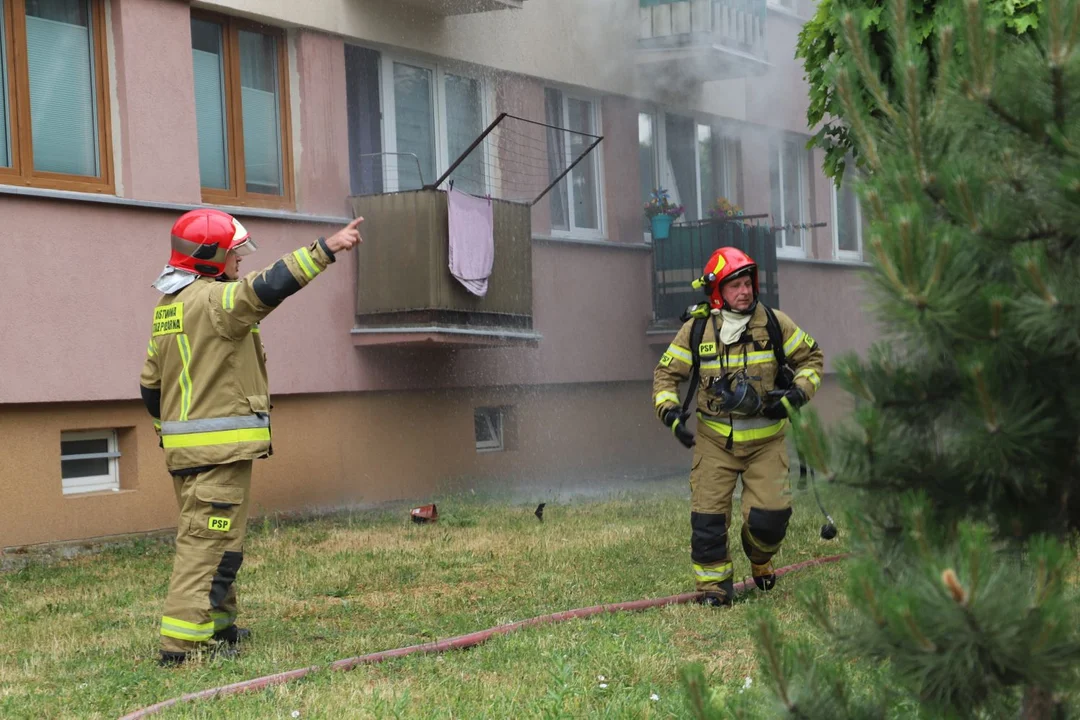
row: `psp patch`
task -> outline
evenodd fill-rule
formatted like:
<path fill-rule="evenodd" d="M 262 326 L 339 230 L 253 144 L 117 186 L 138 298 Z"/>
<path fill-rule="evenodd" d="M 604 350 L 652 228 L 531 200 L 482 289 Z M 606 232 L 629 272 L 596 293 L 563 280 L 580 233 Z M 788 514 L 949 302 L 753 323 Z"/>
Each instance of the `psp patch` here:
<path fill-rule="evenodd" d="M 231 519 L 219 517 L 210 517 L 208 523 L 208 529 L 221 532 L 228 532 L 231 528 Z"/>
<path fill-rule="evenodd" d="M 660 359 L 660 365 L 666 367 L 670 365 L 674 358 L 671 354 L 665 352 Z"/>
<path fill-rule="evenodd" d="M 704 356 L 711 356 L 717 354 L 717 347 L 716 343 L 712 342 L 705 343 L 701 343 L 699 346 L 699 355 Z"/>

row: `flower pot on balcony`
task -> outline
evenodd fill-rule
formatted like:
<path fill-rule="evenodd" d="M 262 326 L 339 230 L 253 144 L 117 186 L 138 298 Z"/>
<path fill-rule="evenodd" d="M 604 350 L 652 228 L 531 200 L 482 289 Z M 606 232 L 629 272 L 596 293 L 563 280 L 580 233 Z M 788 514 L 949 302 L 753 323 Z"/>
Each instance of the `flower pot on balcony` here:
<path fill-rule="evenodd" d="M 671 215 L 661 213 L 651 218 L 652 235 L 654 240 L 659 240 L 668 239 L 670 228 L 674 219 Z"/>

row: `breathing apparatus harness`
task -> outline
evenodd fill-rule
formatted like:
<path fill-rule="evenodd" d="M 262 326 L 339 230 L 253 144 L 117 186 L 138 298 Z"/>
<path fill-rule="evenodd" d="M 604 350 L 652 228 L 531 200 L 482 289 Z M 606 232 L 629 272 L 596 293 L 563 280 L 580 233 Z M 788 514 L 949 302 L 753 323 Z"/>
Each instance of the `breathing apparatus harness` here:
<path fill-rule="evenodd" d="M 686 395 L 683 399 L 680 416 L 684 418 L 689 416 L 690 406 L 696 397 L 700 382 L 701 346 L 707 323 L 711 321 L 718 346 L 720 341 L 720 334 L 715 315 L 711 312 L 709 301 L 687 307 L 679 319 L 684 322 L 693 320 L 690 335 L 690 347 L 692 363 Z M 728 356 L 724 357 L 721 367 L 721 375 L 715 386 L 719 409 L 730 413 L 737 409 L 747 414 L 754 414 L 761 408 L 762 400 L 748 380 L 746 355 L 744 349 L 744 366 L 729 377 L 726 373 Z M 778 368 L 774 383 L 778 396 L 794 386 L 795 373 L 788 362 L 784 348 L 783 332 L 774 311 L 764 303 L 760 303 L 766 315 L 766 328 Z M 839 534 L 834 521 L 824 506 L 817 491 L 815 474 L 811 471 L 811 485 L 817 505 L 828 522 L 821 527 L 820 536 L 829 541 Z M 708 290 L 716 280 L 716 274 L 709 273 L 691 282 L 694 289 Z M 732 430 L 727 439 L 726 450 L 733 449 L 734 427 L 732 422 Z"/>

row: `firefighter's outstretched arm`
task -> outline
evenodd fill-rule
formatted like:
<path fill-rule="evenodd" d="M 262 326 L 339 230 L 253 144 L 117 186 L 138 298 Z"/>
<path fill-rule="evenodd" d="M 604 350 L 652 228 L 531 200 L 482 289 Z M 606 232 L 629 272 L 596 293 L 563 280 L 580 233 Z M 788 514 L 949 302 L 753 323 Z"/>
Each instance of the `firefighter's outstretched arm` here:
<path fill-rule="evenodd" d="M 311 244 L 287 254 L 265 269 L 247 275 L 239 281 L 220 284 L 210 296 L 211 316 L 218 333 L 226 337 L 239 338 L 250 332 L 250 328 L 263 319 L 286 299 L 311 282 L 331 264 L 335 262 L 337 253 L 350 250 L 363 240 L 357 228 L 364 218 L 358 218 L 329 238 L 321 238 Z"/>

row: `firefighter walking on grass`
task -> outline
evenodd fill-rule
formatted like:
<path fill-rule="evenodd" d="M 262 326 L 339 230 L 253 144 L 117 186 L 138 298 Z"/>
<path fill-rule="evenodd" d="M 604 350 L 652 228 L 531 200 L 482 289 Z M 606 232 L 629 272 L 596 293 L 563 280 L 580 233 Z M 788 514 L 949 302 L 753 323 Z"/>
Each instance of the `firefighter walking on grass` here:
<path fill-rule="evenodd" d="M 163 295 L 154 310 L 147 356 L 140 380 L 142 397 L 158 432 L 179 507 L 174 566 L 160 627 L 162 665 L 180 664 L 203 649 L 230 655 L 249 632 L 235 625 L 237 610 L 235 580 L 243 559 L 253 460 L 272 455 L 268 379 L 258 323 L 290 296 L 306 286 L 335 261 L 335 255 L 361 242 L 357 219 L 331 236 L 290 252 L 265 269 L 239 278 L 240 258 L 256 250 L 254 242 L 236 218 L 208 207 L 181 215 L 171 230 L 172 253 L 168 265 L 153 285 Z"/>
<path fill-rule="evenodd" d="M 741 545 L 751 564 L 753 581 L 761 590 L 771 590 L 776 580 L 771 561 L 785 537 L 792 510 L 786 489 L 789 461 L 785 440 L 788 405 L 798 408 L 810 400 L 820 385 L 825 355 L 813 339 L 785 314 L 759 303 L 758 269 L 752 258 L 736 248 L 724 247 L 712 254 L 695 286 L 704 290 L 710 299 L 688 311 L 683 325 L 654 370 L 653 397 L 658 417 L 685 446 L 694 448 L 691 476 L 691 558 L 698 591 L 704 591 L 703 603 L 727 606 L 733 598 L 733 568 L 728 542 L 733 496 L 739 474 L 743 477 Z M 688 409 L 695 386 L 699 443 L 687 428 Z M 678 385 L 690 379 L 691 387 L 685 402 L 679 402 Z"/>

